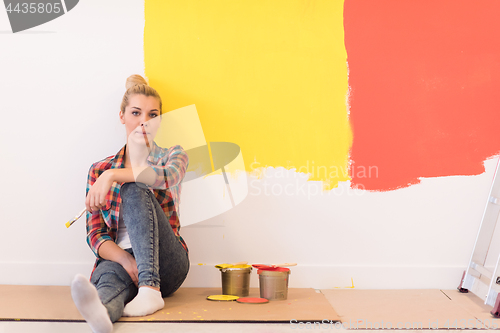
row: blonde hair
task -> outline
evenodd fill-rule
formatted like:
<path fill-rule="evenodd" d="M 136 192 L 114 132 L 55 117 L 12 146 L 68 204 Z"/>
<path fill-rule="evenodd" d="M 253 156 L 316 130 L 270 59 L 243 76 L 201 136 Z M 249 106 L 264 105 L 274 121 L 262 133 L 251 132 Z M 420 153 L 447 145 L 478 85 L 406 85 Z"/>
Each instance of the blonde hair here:
<path fill-rule="evenodd" d="M 159 101 L 160 113 L 161 116 L 162 112 L 162 103 L 161 98 L 157 91 L 153 88 L 149 86 L 146 80 L 140 75 L 135 74 L 128 77 L 126 81 L 126 91 L 123 97 L 120 109 L 123 114 L 125 109 L 128 105 L 131 97 L 136 94 L 140 94 L 148 97 L 149 96 L 155 97 Z"/>

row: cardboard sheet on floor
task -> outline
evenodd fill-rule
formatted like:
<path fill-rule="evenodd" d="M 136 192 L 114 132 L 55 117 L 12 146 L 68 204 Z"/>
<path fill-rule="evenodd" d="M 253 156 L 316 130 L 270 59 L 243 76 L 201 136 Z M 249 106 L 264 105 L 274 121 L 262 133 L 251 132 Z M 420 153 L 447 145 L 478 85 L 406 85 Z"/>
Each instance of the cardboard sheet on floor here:
<path fill-rule="evenodd" d="M 234 302 L 224 302 L 210 301 L 205 298 L 210 295 L 220 294 L 220 288 L 181 288 L 170 297 L 165 298 L 165 307 L 151 316 L 123 318 L 119 321 L 127 321 L 142 322 L 146 321 L 165 322 L 282 322 L 289 323 L 292 318 L 300 321 L 320 321 L 326 319 L 338 322 L 339 318 L 323 294 L 311 289 L 290 288 L 287 300 L 273 301 L 263 304 L 245 304 Z M 79 321 L 83 320 L 72 301 L 69 287 L 59 286 L 22 286 L 0 285 L 0 319 L 74 321 Z M 259 297 L 259 289 L 251 289 L 250 297 Z"/>
<path fill-rule="evenodd" d="M 321 291 L 328 299 L 339 316 L 343 326 L 347 328 L 357 328 L 378 329 L 391 327 L 395 329 L 401 328 L 406 329 L 441 329 L 454 328 L 455 322 L 459 329 L 465 324 L 475 322 L 476 328 L 486 328 L 482 322 L 476 322 L 477 318 L 461 306 L 451 300 L 446 294 L 439 290 L 379 290 L 331 289 Z"/>
<path fill-rule="evenodd" d="M 0 285 L 0 319 L 31 320 L 62 320 L 81 321 L 83 320 L 72 300 L 69 287 L 61 286 L 28 286 L 6 285 Z"/>
<path fill-rule="evenodd" d="M 468 293 L 462 293 L 455 289 L 456 290 L 442 290 L 453 302 L 461 307 L 483 323 L 485 327 L 496 329 L 500 329 L 500 318 L 495 318 L 491 315 L 490 311 L 492 311 L 493 307 L 485 304 L 478 296 L 470 292 Z"/>
<path fill-rule="evenodd" d="M 139 318 L 123 318 L 119 321 L 146 321 L 150 320 L 169 321 L 249 322 L 284 322 L 289 323 L 292 318 L 301 321 L 320 321 L 324 319 L 338 320 L 336 313 L 323 294 L 316 293 L 314 289 L 289 289 L 288 300 L 274 301 L 263 304 L 243 304 L 235 302 L 219 302 L 206 300 L 207 296 L 221 293 L 221 288 L 180 288 L 173 296 L 164 299 L 166 304 L 164 309 L 152 315 Z M 259 289 L 250 288 L 250 297 L 259 297 Z"/>

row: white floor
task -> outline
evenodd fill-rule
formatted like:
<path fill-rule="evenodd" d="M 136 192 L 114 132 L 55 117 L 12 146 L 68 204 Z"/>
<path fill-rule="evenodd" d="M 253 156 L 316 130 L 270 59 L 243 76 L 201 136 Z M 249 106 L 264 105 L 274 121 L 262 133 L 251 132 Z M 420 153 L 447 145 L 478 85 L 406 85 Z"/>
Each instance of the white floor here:
<path fill-rule="evenodd" d="M 192 333 L 207 332 L 227 333 L 242 332 L 257 332 L 261 333 L 272 332 L 291 332 L 290 325 L 284 324 L 231 324 L 209 323 L 116 323 L 114 326 L 114 333 L 143 333 L 178 332 Z M 91 333 L 90 328 L 84 323 L 67 323 L 45 322 L 0 322 L 0 333 Z"/>
<path fill-rule="evenodd" d="M 193 333 L 206 332 L 221 333 L 250 332 L 263 333 L 309 331 L 320 331 L 324 332 L 333 331 L 340 333 L 346 331 L 345 329 L 338 329 L 328 326 L 321 327 L 317 326 L 314 329 L 311 325 L 308 329 L 306 326 L 299 327 L 286 324 L 231 324 L 209 323 L 116 323 L 114 326 L 114 333 L 143 333 L 178 332 Z M 0 322 L 0 333 L 91 333 L 91 331 L 85 323 L 66 323 L 44 322 Z M 449 330 L 405 330 L 405 332 L 426 333 L 440 333 L 449 332 Z M 481 330 L 481 332 L 493 332 L 496 330 Z M 462 332 L 467 330 L 453 330 L 454 333 Z M 361 330 L 364 332 L 371 330 Z"/>

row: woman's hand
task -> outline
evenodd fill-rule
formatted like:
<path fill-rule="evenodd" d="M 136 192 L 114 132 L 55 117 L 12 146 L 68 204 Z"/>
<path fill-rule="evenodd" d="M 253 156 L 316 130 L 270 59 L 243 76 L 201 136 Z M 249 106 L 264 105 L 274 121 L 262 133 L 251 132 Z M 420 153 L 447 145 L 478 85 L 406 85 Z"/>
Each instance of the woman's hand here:
<path fill-rule="evenodd" d="M 97 211 L 106 205 L 106 197 L 110 189 L 113 182 L 112 172 L 111 170 L 107 170 L 101 174 L 89 190 L 85 202 L 86 207 L 89 212 Z"/>
<path fill-rule="evenodd" d="M 123 250 L 123 254 L 120 259 L 119 262 L 124 268 L 127 272 L 133 281 L 136 286 L 138 286 L 138 273 L 137 264 L 135 258 L 128 252 Z"/>
<path fill-rule="evenodd" d="M 136 286 L 138 286 L 138 270 L 136 261 L 134 257 L 128 252 L 118 246 L 114 241 L 109 240 L 102 243 L 98 250 L 98 254 L 101 258 L 119 263 L 127 272 L 133 281 Z"/>

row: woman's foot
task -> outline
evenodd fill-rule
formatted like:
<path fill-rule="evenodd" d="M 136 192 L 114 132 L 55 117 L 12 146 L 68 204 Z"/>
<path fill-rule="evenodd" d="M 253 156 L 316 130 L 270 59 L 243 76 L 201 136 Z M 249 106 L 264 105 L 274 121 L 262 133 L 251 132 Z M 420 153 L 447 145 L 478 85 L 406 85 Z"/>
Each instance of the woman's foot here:
<path fill-rule="evenodd" d="M 156 312 L 164 307 L 164 301 L 159 290 L 154 289 L 144 286 L 140 287 L 138 293 L 134 299 L 126 305 L 124 309 L 123 316 L 133 317 L 134 316 L 143 316 L 151 314 Z"/>
<path fill-rule="evenodd" d="M 77 274 L 74 278 L 71 284 L 71 294 L 75 304 L 79 311 L 91 328 L 94 333 L 111 333 L 113 330 L 113 325 L 108 314 L 108 312 L 100 300 L 96 288 L 83 275 Z"/>

